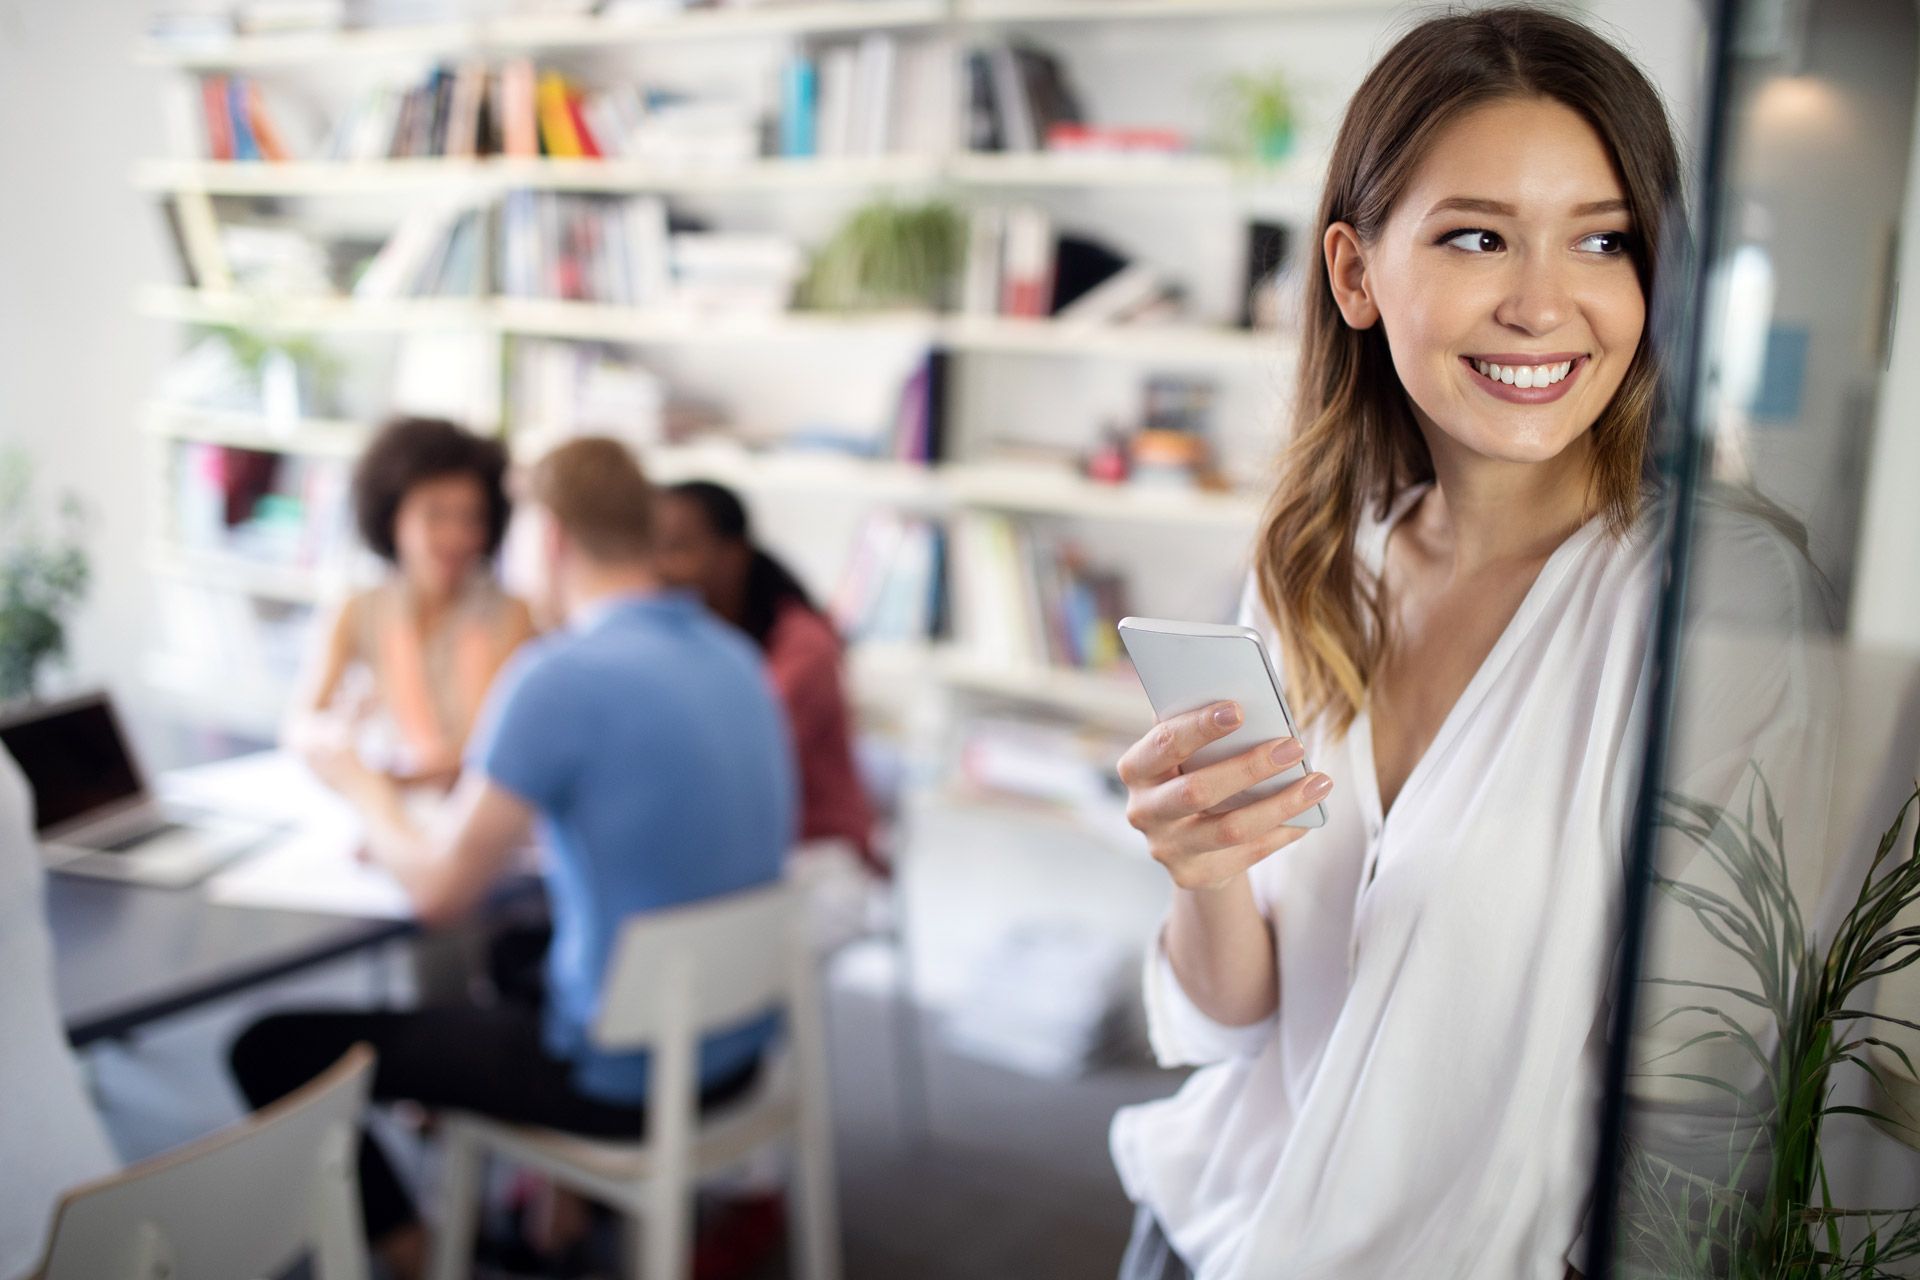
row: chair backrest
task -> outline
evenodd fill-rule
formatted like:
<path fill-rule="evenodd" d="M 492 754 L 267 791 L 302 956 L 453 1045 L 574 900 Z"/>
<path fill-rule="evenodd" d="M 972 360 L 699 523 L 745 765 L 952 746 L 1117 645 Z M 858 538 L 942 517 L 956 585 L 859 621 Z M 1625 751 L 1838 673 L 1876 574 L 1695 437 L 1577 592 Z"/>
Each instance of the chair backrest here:
<path fill-rule="evenodd" d="M 249 1280 L 283 1271 L 299 1255 L 311 1251 L 321 1280 L 365 1277 L 365 1236 L 359 1216 L 356 1171 L 357 1126 L 371 1086 L 374 1054 L 358 1044 L 328 1071 L 297 1092 L 225 1130 L 71 1191 L 58 1204 L 38 1280 Z"/>
<path fill-rule="evenodd" d="M 786 1006 L 793 994 L 796 969 L 808 966 L 801 897 L 793 885 L 778 883 L 667 910 L 640 914 L 625 922 L 608 967 L 592 1037 L 598 1048 L 618 1052 L 649 1048 L 664 1036 L 680 1032 L 676 1001 L 686 999 L 692 1037 L 739 1024 L 755 1015 Z"/>

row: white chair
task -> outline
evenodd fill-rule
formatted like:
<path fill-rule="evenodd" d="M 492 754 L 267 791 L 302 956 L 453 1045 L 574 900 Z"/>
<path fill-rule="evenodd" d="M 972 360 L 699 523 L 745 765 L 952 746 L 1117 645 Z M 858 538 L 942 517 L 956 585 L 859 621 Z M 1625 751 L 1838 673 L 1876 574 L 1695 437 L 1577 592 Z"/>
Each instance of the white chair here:
<path fill-rule="evenodd" d="M 839 1280 L 840 1264 L 821 1004 L 802 901 L 792 886 L 781 884 L 628 920 L 609 964 L 600 1013 L 589 1035 L 596 1047 L 613 1053 L 646 1049 L 651 1055 L 646 1132 L 633 1142 L 607 1141 L 456 1113 L 445 1116 L 442 1218 L 433 1259 L 434 1280 L 467 1280 L 485 1153 L 490 1149 L 626 1214 L 629 1270 L 647 1280 L 682 1280 L 689 1275 L 696 1180 L 726 1168 L 767 1144 L 792 1137 L 798 1262 L 800 1280 Z M 783 1014 L 789 1071 L 767 1070 L 749 1096 L 702 1117 L 698 1102 L 697 1058 L 702 1037 L 777 1009 Z"/>
<path fill-rule="evenodd" d="M 70 1191 L 56 1208 L 48 1247 L 34 1280 L 249 1280 L 283 1271 L 303 1253 L 310 1253 L 317 1280 L 366 1280 L 367 1256 L 359 1205 L 356 1155 L 359 1130 L 373 1075 L 374 1053 L 358 1044 L 325 1073 L 293 1094 L 219 1133 Z"/>

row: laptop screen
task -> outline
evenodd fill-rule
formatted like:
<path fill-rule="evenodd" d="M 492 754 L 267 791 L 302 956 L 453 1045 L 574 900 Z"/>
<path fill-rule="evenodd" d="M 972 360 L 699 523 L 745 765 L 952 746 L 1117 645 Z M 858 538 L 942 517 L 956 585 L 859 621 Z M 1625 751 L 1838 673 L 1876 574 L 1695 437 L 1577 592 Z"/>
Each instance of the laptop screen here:
<path fill-rule="evenodd" d="M 87 699 L 0 724 L 0 740 L 24 773 L 34 796 L 37 828 L 42 832 L 114 803 L 137 797 L 142 790 L 131 756 L 105 699 Z"/>

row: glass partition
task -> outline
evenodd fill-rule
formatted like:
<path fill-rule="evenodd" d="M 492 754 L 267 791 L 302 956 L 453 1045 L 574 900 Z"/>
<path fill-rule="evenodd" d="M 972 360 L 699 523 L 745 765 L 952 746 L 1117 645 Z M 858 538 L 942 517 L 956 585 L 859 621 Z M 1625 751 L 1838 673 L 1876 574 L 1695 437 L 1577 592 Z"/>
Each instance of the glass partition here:
<path fill-rule="evenodd" d="M 1911 0 L 1726 4 L 1711 36 L 1709 88 L 1694 206 L 1700 269 L 1672 367 L 1675 414 L 1662 484 L 1672 537 L 1617 988 L 1612 1064 L 1587 1273 L 1639 1277 L 1864 1277 L 1920 1274 L 1920 972 L 1920 877 L 1913 794 L 1920 769 L 1920 531 L 1913 517 L 1920 313 L 1898 314 L 1898 284 L 1920 238 L 1911 162 L 1919 24 Z"/>

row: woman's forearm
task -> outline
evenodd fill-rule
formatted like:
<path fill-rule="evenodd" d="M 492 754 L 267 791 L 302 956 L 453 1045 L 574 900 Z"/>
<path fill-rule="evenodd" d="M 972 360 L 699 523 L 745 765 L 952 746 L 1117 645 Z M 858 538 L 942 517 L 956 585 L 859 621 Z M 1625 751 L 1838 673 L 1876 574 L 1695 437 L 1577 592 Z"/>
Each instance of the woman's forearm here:
<path fill-rule="evenodd" d="M 1272 927 L 1255 902 L 1248 876 L 1243 872 L 1214 889 L 1176 889 L 1165 932 L 1165 946 L 1175 974 L 1187 996 L 1202 1013 L 1225 1026 L 1244 1026 L 1259 1022 L 1278 1010 L 1279 983 Z"/>

